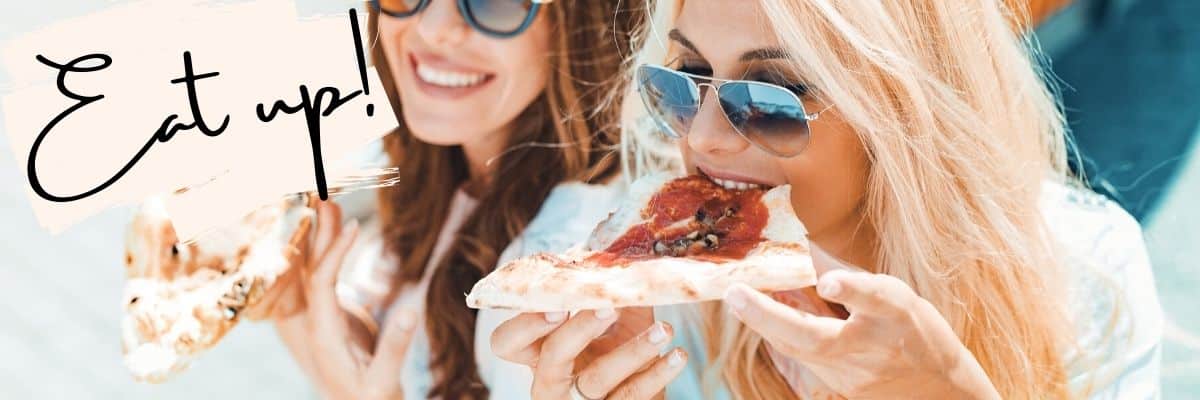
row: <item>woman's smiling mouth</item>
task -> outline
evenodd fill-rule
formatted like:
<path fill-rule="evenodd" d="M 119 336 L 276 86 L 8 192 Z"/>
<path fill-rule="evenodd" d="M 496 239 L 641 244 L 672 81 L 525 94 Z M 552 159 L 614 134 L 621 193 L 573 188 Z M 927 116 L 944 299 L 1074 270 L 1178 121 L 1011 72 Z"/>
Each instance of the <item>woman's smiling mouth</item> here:
<path fill-rule="evenodd" d="M 409 58 L 414 82 L 421 92 L 430 97 L 449 100 L 459 99 L 479 91 L 494 80 L 495 74 L 462 66 L 432 54 L 412 52 Z"/>
<path fill-rule="evenodd" d="M 697 164 L 696 169 L 698 173 L 711 181 L 724 188 L 730 190 L 769 189 L 777 185 L 767 184 L 756 179 L 732 173 L 721 171 L 714 169 L 707 169 L 698 165 Z"/>

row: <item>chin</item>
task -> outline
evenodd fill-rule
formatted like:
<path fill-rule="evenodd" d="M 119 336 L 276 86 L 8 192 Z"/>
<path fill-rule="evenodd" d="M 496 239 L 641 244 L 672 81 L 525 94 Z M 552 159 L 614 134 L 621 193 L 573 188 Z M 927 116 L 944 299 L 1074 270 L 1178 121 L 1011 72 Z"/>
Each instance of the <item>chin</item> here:
<path fill-rule="evenodd" d="M 474 122 L 464 118 L 453 119 L 447 118 L 416 117 L 404 114 L 405 123 L 412 135 L 421 141 L 432 144 L 446 146 L 460 145 L 473 139 L 472 134 L 478 132 L 487 131 L 477 123 L 463 123 L 467 122 Z"/>
<path fill-rule="evenodd" d="M 455 129 L 444 126 L 425 126 L 422 124 L 410 124 L 408 126 L 412 135 L 423 142 L 436 145 L 445 146 L 451 146 L 460 145 L 467 142 L 471 139 L 466 133 L 472 131 L 465 129 Z"/>

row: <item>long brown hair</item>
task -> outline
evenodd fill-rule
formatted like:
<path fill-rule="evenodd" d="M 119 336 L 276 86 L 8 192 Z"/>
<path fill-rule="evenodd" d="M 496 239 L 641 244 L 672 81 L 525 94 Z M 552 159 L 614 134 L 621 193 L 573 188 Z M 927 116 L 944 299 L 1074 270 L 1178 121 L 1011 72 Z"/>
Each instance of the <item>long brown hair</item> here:
<path fill-rule="evenodd" d="M 495 160 L 486 191 L 478 196 L 481 204 L 465 221 L 431 279 L 426 301 L 426 325 L 432 351 L 431 367 L 435 377 L 429 396 L 451 399 L 488 397 L 488 390 L 482 383 L 474 361 L 475 311 L 465 306 L 464 296 L 481 277 L 492 271 L 500 253 L 535 215 L 554 186 L 565 181 L 603 182 L 619 174 L 617 147 L 620 135 L 620 99 L 626 91 L 625 63 L 644 21 L 646 3 L 639 1 L 560 1 L 543 8 L 542 18 L 549 18 L 554 31 L 549 59 L 551 75 L 544 91 L 517 117 L 507 153 Z M 373 46 L 372 58 L 398 120 L 398 127 L 383 140 L 391 164 L 399 167 L 399 184 L 379 190 L 379 202 L 383 238 L 400 264 L 395 287 L 421 279 L 443 225 L 454 191 L 468 179 L 468 166 L 460 147 L 432 145 L 414 137 L 404 122 L 395 84 L 381 46 Z M 369 6 L 369 35 L 378 37 L 378 13 Z"/>

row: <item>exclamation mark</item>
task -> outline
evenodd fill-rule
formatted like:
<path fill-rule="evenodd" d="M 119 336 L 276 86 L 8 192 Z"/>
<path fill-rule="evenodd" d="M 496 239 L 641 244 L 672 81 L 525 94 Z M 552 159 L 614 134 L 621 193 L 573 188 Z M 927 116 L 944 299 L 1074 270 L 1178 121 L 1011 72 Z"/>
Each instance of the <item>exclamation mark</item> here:
<path fill-rule="evenodd" d="M 356 51 L 356 57 L 362 89 L 365 95 L 370 95 L 365 58 L 365 53 L 356 10 L 355 8 L 350 8 L 349 13 L 352 30 Z M 374 103 L 369 103 L 366 107 L 366 112 L 369 117 L 373 117 L 374 111 Z"/>

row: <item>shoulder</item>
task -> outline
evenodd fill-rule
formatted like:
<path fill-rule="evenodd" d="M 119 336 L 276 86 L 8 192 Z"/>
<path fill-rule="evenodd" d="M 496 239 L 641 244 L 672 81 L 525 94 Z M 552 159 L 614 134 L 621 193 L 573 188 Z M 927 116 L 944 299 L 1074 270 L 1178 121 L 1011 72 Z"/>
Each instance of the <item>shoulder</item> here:
<path fill-rule="evenodd" d="M 1080 265 L 1088 266 L 1090 271 L 1116 278 L 1151 278 L 1150 264 L 1140 224 L 1128 213 L 1114 202 L 1089 190 L 1060 183 L 1047 182 L 1043 186 L 1040 208 L 1050 234 L 1066 257 L 1069 271 L 1075 274 L 1080 272 Z M 1148 287 L 1153 290 L 1151 280 Z"/>
<path fill-rule="evenodd" d="M 1075 346 L 1067 354 L 1073 385 L 1078 388 L 1090 386 L 1097 397 L 1134 395 L 1156 392 L 1158 383 L 1158 364 L 1164 321 L 1157 295 L 1151 265 L 1139 223 L 1116 203 L 1088 190 L 1060 183 L 1045 183 L 1040 206 L 1048 228 L 1065 259 L 1069 309 L 1077 333 Z"/>
<path fill-rule="evenodd" d="M 1104 238 L 1136 239 L 1136 243 L 1131 243 L 1123 247 L 1143 247 L 1140 226 L 1134 218 L 1118 205 L 1105 197 L 1089 190 L 1072 184 L 1050 181 L 1045 181 L 1043 185 L 1039 206 L 1048 225 L 1055 237 L 1069 245 L 1096 245 L 1095 241 Z"/>

